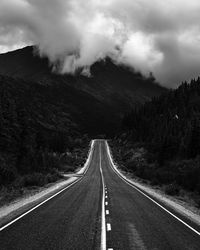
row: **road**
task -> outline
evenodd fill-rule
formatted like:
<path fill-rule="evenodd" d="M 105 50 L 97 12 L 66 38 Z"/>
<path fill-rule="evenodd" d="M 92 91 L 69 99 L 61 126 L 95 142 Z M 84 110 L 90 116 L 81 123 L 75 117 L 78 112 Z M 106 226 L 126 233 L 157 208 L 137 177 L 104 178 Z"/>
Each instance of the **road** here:
<path fill-rule="evenodd" d="M 95 140 L 91 157 L 86 174 L 75 184 L 5 228 L 0 231 L 0 250 L 47 250 L 74 249 L 87 250 L 92 249 L 127 250 L 131 249 L 154 250 L 158 249 L 165 250 L 172 249 L 176 250 L 193 249 L 200 250 L 200 241 L 199 228 L 180 216 L 176 218 L 157 204 L 133 187 L 125 182 L 113 169 L 105 140 Z M 183 224 L 185 221 L 187 225 Z"/>

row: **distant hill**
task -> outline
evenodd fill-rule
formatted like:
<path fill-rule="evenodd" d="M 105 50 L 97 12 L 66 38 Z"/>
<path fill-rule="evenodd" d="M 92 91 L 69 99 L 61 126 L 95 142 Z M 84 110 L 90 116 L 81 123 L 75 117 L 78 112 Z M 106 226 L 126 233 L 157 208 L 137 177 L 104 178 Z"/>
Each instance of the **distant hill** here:
<path fill-rule="evenodd" d="M 87 77 L 80 74 L 73 75 L 63 75 L 52 73 L 52 69 L 47 58 L 41 58 L 34 54 L 34 47 L 30 46 L 22 49 L 0 55 L 0 74 L 15 78 L 20 78 L 24 81 L 39 83 L 41 90 L 46 99 L 47 94 L 52 100 L 61 101 L 76 124 L 79 124 L 82 130 L 92 135 L 105 133 L 112 134 L 117 128 L 124 113 L 128 113 L 136 104 L 140 104 L 149 100 L 154 96 L 158 96 L 167 90 L 155 83 L 153 79 L 144 77 L 139 73 L 135 72 L 127 67 L 116 65 L 108 58 L 104 61 L 96 62 L 91 68 L 91 77 Z"/>

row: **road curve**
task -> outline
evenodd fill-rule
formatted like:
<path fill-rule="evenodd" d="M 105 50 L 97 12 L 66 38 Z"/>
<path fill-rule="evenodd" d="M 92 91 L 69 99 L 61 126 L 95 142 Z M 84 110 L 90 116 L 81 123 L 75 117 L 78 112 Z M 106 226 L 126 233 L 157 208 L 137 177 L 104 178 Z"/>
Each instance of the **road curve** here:
<path fill-rule="evenodd" d="M 0 232 L 0 250 L 48 250 L 73 249 L 87 250 L 92 249 L 111 250 L 148 249 L 152 250 L 159 249 L 163 250 L 168 249 L 182 250 L 187 249 L 200 249 L 200 236 L 168 213 L 137 190 L 126 183 L 113 169 L 106 145 L 105 140 L 95 140 L 94 147 L 89 165 L 88 171 L 81 180 L 23 217 Z M 195 230 L 200 230 L 196 226 Z"/>

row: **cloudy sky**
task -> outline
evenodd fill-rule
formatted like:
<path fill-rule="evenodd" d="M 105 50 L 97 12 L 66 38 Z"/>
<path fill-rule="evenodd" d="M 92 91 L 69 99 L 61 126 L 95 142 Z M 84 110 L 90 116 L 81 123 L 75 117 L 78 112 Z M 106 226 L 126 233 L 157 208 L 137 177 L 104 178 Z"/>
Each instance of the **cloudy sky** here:
<path fill-rule="evenodd" d="M 147 74 L 151 71 L 162 84 L 166 86 L 173 87 L 177 86 L 180 82 L 200 75 L 200 0 L 101 0 L 0 0 L 0 53 L 1 53 L 31 44 L 38 44 L 41 55 L 47 55 L 52 63 L 59 60 L 62 64 L 61 72 L 72 72 L 79 67 L 85 67 L 86 71 L 96 61 L 106 56 L 110 56 L 117 62 L 129 65 Z"/>

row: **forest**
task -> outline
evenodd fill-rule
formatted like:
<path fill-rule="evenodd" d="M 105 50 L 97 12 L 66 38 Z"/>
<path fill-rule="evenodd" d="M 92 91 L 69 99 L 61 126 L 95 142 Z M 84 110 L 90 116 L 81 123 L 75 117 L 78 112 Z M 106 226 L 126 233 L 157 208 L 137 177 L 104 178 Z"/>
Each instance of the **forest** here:
<path fill-rule="evenodd" d="M 36 186 L 42 186 L 50 182 L 54 182 L 62 177 L 61 172 L 68 172 L 73 171 L 84 164 L 87 154 L 89 146 L 89 139 L 87 135 L 80 132 L 79 127 L 72 121 L 67 108 L 58 95 L 56 98 L 56 87 L 45 86 L 32 82 L 28 82 L 21 79 L 15 79 L 4 76 L 0 76 L 0 189 L 6 191 L 10 195 L 12 191 L 19 192 L 23 187 Z M 51 98 L 53 93 L 55 98 Z M 0 203 L 3 202 L 0 198 Z"/>
<path fill-rule="evenodd" d="M 0 189 L 20 190 L 30 186 L 42 186 L 47 183 L 56 181 L 62 177 L 61 173 L 73 171 L 83 165 L 87 155 L 90 138 L 81 127 L 81 121 L 88 121 L 88 117 L 83 115 L 89 112 L 82 113 L 73 107 L 68 98 L 73 104 L 72 91 L 66 84 L 45 85 L 29 80 L 24 80 L 16 77 L 0 76 Z M 116 162 L 125 170 L 145 180 L 149 180 L 154 185 L 165 185 L 167 194 L 179 194 L 180 188 L 200 194 L 200 77 L 188 83 L 184 82 L 177 89 L 167 91 L 144 104 L 135 105 L 131 112 L 125 115 L 122 121 L 121 129 L 112 141 L 112 148 Z M 81 103 L 88 102 L 88 96 L 77 91 L 73 98 Z M 13 192 L 8 190 L 9 194 Z"/>
<path fill-rule="evenodd" d="M 192 80 L 190 83 L 184 82 L 178 88 L 165 93 L 160 96 L 155 98 L 141 106 L 136 107 L 132 112 L 126 115 L 123 120 L 121 132 L 115 138 L 113 142 L 113 151 L 116 161 L 124 169 L 145 180 L 149 180 L 154 185 L 161 184 L 166 185 L 166 193 L 174 195 L 179 193 L 180 188 L 200 194 L 200 78 Z"/>

